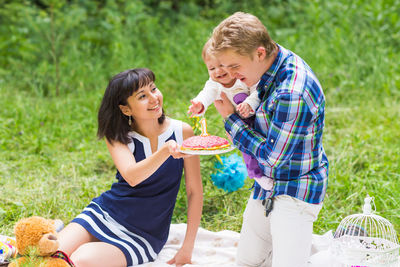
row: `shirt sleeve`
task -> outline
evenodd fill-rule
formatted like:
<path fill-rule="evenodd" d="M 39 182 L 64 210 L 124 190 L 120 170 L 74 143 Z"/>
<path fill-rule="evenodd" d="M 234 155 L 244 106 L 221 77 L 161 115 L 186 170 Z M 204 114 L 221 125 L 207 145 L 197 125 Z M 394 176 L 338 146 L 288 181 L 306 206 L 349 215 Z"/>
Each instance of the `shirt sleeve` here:
<path fill-rule="evenodd" d="M 262 121 L 257 117 L 257 123 L 265 125 L 266 132 L 258 132 L 249 126 L 236 114 L 230 115 L 225 122 L 225 128 L 232 138 L 234 145 L 240 150 L 246 153 L 253 155 L 261 164 L 269 166 L 271 168 L 278 168 L 286 163 L 290 159 L 299 143 L 304 140 L 304 138 L 307 134 L 307 127 L 312 121 L 313 115 L 306 103 L 301 95 L 294 93 L 286 93 L 278 97 L 273 105 L 275 105 L 271 114 L 265 113 Z"/>
<path fill-rule="evenodd" d="M 198 101 L 202 103 L 204 107 L 203 112 L 198 115 L 203 115 L 206 111 L 207 109 L 220 94 L 220 87 L 218 83 L 214 81 L 210 78 L 205 84 L 203 89 L 200 92 L 193 100 Z"/>

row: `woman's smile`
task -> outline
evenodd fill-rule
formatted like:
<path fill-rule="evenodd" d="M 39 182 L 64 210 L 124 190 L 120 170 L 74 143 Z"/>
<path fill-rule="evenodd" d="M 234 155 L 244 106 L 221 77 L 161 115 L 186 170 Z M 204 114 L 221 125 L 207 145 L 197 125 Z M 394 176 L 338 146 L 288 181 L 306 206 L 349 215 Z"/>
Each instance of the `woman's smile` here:
<path fill-rule="evenodd" d="M 153 107 L 148 109 L 149 110 L 154 111 L 158 111 L 162 108 L 161 107 L 158 103 L 157 105 Z"/>

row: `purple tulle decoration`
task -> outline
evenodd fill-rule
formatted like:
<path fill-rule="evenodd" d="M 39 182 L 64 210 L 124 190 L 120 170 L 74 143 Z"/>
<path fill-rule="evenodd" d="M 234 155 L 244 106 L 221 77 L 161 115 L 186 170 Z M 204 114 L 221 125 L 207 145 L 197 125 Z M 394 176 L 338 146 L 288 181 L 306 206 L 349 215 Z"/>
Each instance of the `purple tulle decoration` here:
<path fill-rule="evenodd" d="M 211 175 L 212 180 L 214 185 L 230 193 L 237 190 L 242 187 L 247 176 L 247 170 L 242 158 L 238 154 L 233 154 L 227 157 L 219 157 L 220 161 L 217 161 L 215 165 L 217 172 Z"/>

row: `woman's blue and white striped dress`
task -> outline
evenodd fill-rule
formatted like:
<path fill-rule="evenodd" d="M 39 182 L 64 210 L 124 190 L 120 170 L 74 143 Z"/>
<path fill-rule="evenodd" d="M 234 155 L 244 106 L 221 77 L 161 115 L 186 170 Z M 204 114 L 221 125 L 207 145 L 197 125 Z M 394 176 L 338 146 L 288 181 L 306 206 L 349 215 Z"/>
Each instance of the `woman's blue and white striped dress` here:
<path fill-rule="evenodd" d="M 110 190 L 93 199 L 91 203 L 72 221 L 81 225 L 92 234 L 101 241 L 115 245 L 122 250 L 126 257 L 128 267 L 154 260 L 167 240 L 173 211 L 180 185 L 183 168 L 183 159 L 174 159 L 170 156 L 156 172 L 143 182 L 133 187 L 126 182 L 117 170 L 116 177 L 118 181 L 113 184 Z M 138 163 L 152 154 L 149 139 L 135 132 L 129 134 L 133 141 L 128 145 Z M 170 125 L 167 130 L 158 137 L 158 149 L 169 139 L 176 140 L 177 144 L 182 144 L 182 122 L 170 118 Z"/>

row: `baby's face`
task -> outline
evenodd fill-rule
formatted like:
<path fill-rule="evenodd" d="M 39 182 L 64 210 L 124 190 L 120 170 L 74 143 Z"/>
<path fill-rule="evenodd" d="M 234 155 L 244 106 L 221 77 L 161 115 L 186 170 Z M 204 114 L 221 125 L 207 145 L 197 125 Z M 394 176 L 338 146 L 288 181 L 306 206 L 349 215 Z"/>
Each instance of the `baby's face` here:
<path fill-rule="evenodd" d="M 222 67 L 220 63 L 216 58 L 212 56 L 208 56 L 205 60 L 205 63 L 207 67 L 209 75 L 211 78 L 213 80 L 224 85 L 232 86 L 235 79 L 231 77 L 227 71 Z"/>

